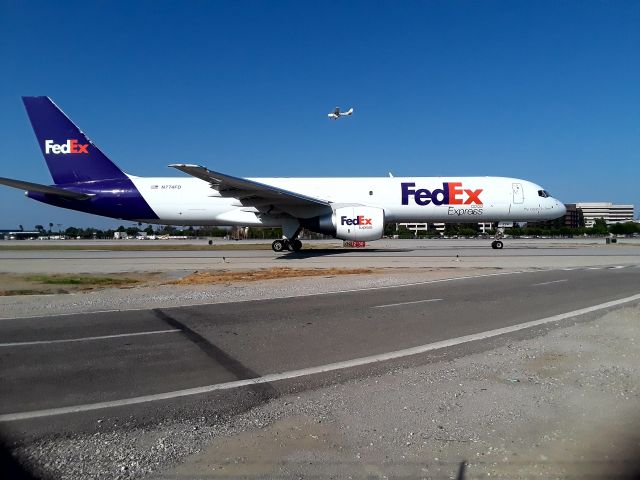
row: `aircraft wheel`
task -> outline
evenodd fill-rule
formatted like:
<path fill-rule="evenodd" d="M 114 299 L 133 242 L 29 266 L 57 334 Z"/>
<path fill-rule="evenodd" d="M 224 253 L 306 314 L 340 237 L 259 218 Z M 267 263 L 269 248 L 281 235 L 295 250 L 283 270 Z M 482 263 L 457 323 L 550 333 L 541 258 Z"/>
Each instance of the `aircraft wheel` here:
<path fill-rule="evenodd" d="M 498 240 L 499 241 L 493 241 L 491 246 L 492 246 L 493 249 L 502 249 L 504 245 L 503 246 L 503 242 Z"/>
<path fill-rule="evenodd" d="M 283 251 L 285 247 L 285 243 L 281 240 L 276 240 L 272 243 L 272 247 L 273 251 L 278 252 L 279 252 Z"/>
<path fill-rule="evenodd" d="M 290 242 L 290 249 L 295 252 L 296 252 L 300 251 L 302 247 L 302 243 L 300 240 L 296 239 Z"/>

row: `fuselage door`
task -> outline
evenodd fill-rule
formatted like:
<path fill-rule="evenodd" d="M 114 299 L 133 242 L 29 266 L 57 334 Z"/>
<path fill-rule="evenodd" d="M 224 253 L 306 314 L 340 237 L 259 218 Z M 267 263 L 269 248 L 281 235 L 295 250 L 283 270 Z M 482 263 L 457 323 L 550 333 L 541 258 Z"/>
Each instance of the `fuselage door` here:
<path fill-rule="evenodd" d="M 516 204 L 520 204 L 524 203 L 524 195 L 523 191 L 522 184 L 518 183 L 514 183 L 512 184 L 513 196 L 513 203 Z"/>

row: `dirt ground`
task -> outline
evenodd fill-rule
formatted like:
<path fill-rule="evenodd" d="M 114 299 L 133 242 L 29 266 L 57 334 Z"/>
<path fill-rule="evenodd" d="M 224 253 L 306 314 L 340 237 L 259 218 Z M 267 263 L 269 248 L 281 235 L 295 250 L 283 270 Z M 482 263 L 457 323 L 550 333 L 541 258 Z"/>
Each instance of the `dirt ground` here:
<path fill-rule="evenodd" d="M 223 270 L 196 272 L 187 275 L 177 280 L 170 280 L 167 276 L 157 272 L 130 272 L 121 275 L 73 274 L 22 274 L 0 273 L 0 296 L 63 294 L 98 290 L 108 288 L 121 288 L 144 287 L 163 285 L 180 285 L 184 286 L 195 285 L 225 284 L 299 277 L 326 277 L 330 276 L 380 273 L 382 269 L 356 268 L 326 268 L 298 269 L 282 267 L 242 271 L 229 271 Z"/>
<path fill-rule="evenodd" d="M 41 295 L 64 294 L 97 290 L 107 288 L 130 288 L 143 285 L 159 285 L 163 280 L 162 275 L 153 272 L 149 273 L 142 273 L 132 272 L 125 275 L 106 275 L 86 274 L 73 275 L 67 274 L 32 274 L 26 275 L 20 274 L 0 273 L 0 296 L 25 295 Z"/>
<path fill-rule="evenodd" d="M 328 268 L 298 269 L 282 267 L 276 267 L 272 268 L 250 271 L 223 271 L 195 272 L 172 283 L 180 285 L 194 285 L 266 280 L 299 277 L 322 276 L 351 275 L 377 273 L 374 269 L 362 268 Z"/>

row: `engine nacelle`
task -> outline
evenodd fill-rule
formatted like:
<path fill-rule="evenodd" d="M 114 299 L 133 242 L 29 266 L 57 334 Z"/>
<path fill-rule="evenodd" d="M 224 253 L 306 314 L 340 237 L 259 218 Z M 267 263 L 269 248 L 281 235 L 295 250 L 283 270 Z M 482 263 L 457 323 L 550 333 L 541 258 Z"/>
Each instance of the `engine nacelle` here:
<path fill-rule="evenodd" d="M 300 220 L 303 227 L 318 233 L 329 235 L 342 240 L 368 241 L 375 240 L 382 238 L 384 231 L 384 209 L 375 207 L 358 206 L 352 207 L 337 207 L 332 213 L 309 219 Z"/>

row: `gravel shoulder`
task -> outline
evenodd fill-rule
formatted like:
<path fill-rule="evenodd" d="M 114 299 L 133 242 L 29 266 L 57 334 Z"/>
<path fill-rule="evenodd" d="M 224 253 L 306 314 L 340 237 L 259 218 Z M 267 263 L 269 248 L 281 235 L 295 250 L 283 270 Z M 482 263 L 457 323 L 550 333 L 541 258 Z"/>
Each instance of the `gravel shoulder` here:
<path fill-rule="evenodd" d="M 640 305 L 636 304 L 587 319 L 567 320 L 557 328 L 536 330 L 533 338 L 504 340 L 498 347 L 488 345 L 486 351 L 450 358 L 445 351 L 440 359 L 421 366 L 405 368 L 274 399 L 241 414 L 219 417 L 195 416 L 145 427 L 113 429 L 62 438 L 44 438 L 13 446 L 13 454 L 48 478 L 307 478 L 311 477 L 354 478 L 418 477 L 427 478 L 454 478 L 465 460 L 468 478 L 488 477 L 507 478 L 585 478 L 632 478 L 640 450 L 640 348 Z"/>
<path fill-rule="evenodd" d="M 8 296 L 0 297 L 0 319 L 19 318 L 34 316 L 59 315 L 75 313 L 85 313 L 108 310 L 129 310 L 153 308 L 165 308 L 192 305 L 235 302 L 338 292 L 348 290 L 382 287 L 442 279 L 503 273 L 517 270 L 497 267 L 475 268 L 467 268 L 460 266 L 448 268 L 429 268 L 413 269 L 409 268 L 385 269 L 383 273 L 352 275 L 329 275 L 317 277 L 303 277 L 247 282 L 235 282 L 207 285 L 163 285 L 126 288 L 110 288 L 99 290 L 66 294 Z M 291 282 L 295 282 L 295 290 L 292 290 Z"/>

